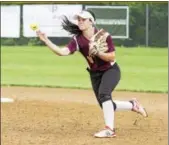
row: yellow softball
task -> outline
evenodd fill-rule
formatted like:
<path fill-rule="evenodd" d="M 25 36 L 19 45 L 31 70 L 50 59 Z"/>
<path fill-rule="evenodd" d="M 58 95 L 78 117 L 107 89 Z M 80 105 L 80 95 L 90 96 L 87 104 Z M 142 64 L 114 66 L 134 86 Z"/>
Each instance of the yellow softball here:
<path fill-rule="evenodd" d="M 34 31 L 38 30 L 38 25 L 34 23 L 35 24 L 30 24 L 30 28 Z"/>

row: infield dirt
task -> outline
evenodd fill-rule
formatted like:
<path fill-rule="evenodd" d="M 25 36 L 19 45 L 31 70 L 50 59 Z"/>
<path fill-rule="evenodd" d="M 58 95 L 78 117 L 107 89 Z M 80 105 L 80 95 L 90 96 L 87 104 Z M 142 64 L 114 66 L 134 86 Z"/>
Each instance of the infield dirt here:
<path fill-rule="evenodd" d="M 117 91 L 112 94 L 114 100 L 128 100 L 135 97 L 140 101 L 147 110 L 149 117 L 145 118 L 131 111 L 123 111 L 115 113 L 116 138 L 102 139 L 94 138 L 92 134 L 104 128 L 104 123 L 102 111 L 99 107 L 92 90 L 84 90 L 53 88 L 44 88 L 22 87 L 1 87 L 1 96 L 15 99 L 15 103 L 1 103 L 1 141 L 2 145 L 168 145 L 168 94 L 147 93 L 127 92 L 121 92 Z M 136 117 L 138 121 L 134 124 Z"/>

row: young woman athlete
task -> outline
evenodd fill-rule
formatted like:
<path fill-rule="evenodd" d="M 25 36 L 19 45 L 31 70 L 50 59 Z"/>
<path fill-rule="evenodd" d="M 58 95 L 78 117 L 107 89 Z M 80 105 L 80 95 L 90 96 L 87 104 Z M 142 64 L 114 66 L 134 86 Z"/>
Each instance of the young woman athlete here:
<path fill-rule="evenodd" d="M 94 34 L 96 34 L 98 30 L 95 26 L 95 20 L 96 22 L 95 16 L 93 12 L 85 10 L 77 14 L 73 17 L 77 20 L 77 25 L 73 23 L 66 17 L 63 19 L 63 23 L 62 25 L 65 30 L 74 35 L 69 43 L 66 47 L 61 49 L 56 45 L 52 43 L 44 33 L 40 31 L 40 30 L 36 32 L 40 39 L 55 53 L 60 56 L 65 56 L 73 54 L 75 51 L 79 51 L 84 57 L 88 63 L 89 67 L 86 68 L 89 73 L 93 90 L 95 94 L 97 100 L 99 104 L 102 109 L 105 122 L 105 128 L 102 130 L 93 135 L 100 138 L 105 137 L 114 137 L 116 136 L 114 128 L 114 112 L 118 110 L 130 110 L 138 113 L 147 118 L 147 114 L 144 108 L 139 103 L 136 99 L 132 99 L 128 101 L 121 101 L 113 100 L 111 95 L 113 91 L 117 85 L 119 81 L 121 76 L 119 66 L 115 59 L 115 48 L 112 39 L 111 35 L 108 36 L 106 40 L 108 51 L 106 52 L 100 52 L 94 57 L 89 57 L 89 46 L 90 40 Z"/>

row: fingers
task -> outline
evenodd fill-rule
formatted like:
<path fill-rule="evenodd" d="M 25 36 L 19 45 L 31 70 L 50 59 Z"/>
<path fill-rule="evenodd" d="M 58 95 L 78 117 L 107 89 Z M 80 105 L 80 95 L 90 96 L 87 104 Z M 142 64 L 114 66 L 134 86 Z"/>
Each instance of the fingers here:
<path fill-rule="evenodd" d="M 36 30 L 36 35 L 40 37 L 45 37 L 45 33 L 44 33 L 39 30 L 37 32 Z"/>
<path fill-rule="evenodd" d="M 37 29 L 36 34 L 40 39 L 41 40 L 45 42 L 47 39 L 46 34 L 42 32 L 39 30 L 38 31 Z"/>
<path fill-rule="evenodd" d="M 39 30 L 37 30 L 36 33 L 37 35 L 41 35 L 43 33 Z"/>

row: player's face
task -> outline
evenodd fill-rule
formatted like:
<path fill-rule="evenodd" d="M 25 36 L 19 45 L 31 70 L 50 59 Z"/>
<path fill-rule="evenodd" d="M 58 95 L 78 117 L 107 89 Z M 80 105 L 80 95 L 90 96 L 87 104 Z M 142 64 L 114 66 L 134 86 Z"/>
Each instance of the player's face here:
<path fill-rule="evenodd" d="M 91 19 L 86 19 L 79 17 L 78 18 L 78 25 L 79 29 L 83 31 L 89 28 L 92 24 L 93 23 L 89 20 Z"/>

